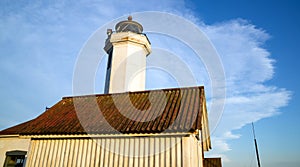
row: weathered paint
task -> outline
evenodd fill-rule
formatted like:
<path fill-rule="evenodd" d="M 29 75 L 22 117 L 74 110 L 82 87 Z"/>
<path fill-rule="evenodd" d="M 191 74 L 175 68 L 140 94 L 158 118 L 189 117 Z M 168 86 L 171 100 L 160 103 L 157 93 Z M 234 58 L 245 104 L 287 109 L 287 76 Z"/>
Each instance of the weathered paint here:
<path fill-rule="evenodd" d="M 170 166 L 187 167 L 202 167 L 202 148 L 201 143 L 192 135 L 184 136 L 148 137 L 133 137 L 111 138 L 64 138 L 33 139 L 32 142 L 26 167 L 45 166 L 55 167 L 62 166 L 66 166 L 70 167 L 77 166 L 102 166 L 104 167 L 109 166 L 113 167 L 118 166 L 127 167 L 141 167 L 162 166 L 166 167 Z"/>

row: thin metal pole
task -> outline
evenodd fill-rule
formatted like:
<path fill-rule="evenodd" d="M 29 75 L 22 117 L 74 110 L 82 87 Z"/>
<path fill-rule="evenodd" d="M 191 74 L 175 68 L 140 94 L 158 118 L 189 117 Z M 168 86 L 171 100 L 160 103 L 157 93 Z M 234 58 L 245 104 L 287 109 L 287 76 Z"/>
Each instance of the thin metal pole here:
<path fill-rule="evenodd" d="M 258 167 L 261 167 L 260 162 L 259 154 L 258 149 L 257 143 L 255 135 L 254 125 L 252 121 L 252 127 L 254 139 L 256 152 L 257 159 Z"/>

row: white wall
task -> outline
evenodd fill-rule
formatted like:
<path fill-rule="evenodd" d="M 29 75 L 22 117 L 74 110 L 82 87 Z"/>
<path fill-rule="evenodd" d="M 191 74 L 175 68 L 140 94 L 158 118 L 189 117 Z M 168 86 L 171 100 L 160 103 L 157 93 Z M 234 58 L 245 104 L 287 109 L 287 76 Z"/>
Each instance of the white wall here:
<path fill-rule="evenodd" d="M 0 137 L 0 166 L 3 166 L 6 156 L 6 152 L 9 151 L 17 150 L 26 151 L 28 152 L 29 147 L 30 143 L 30 139 L 21 139 L 18 137 Z"/>
<path fill-rule="evenodd" d="M 113 50 L 110 79 L 109 89 L 109 93 L 117 93 L 131 91 L 141 91 L 145 90 L 146 60 L 146 56 L 150 53 L 151 49 L 150 44 L 147 39 L 145 35 L 129 32 L 121 32 L 112 34 L 110 40 L 113 46 Z"/>

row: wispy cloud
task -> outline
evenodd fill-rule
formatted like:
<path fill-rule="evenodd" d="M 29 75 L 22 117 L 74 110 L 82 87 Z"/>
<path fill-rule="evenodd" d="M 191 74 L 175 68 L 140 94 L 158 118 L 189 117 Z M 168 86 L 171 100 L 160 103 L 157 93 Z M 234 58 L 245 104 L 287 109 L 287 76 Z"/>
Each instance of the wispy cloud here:
<path fill-rule="evenodd" d="M 207 25 L 203 24 L 202 28 L 208 36 L 216 48 L 222 60 L 224 66 L 226 77 L 226 98 L 225 109 L 221 120 L 216 130 L 213 134 L 213 145 L 215 148 L 210 154 L 223 153 L 230 150 L 230 146 L 227 144 L 227 140 L 239 138 L 239 134 L 233 134 L 233 130 L 239 129 L 248 124 L 262 119 L 276 115 L 279 113 L 279 108 L 287 105 L 290 98 L 290 92 L 284 89 L 271 85 L 266 84 L 265 82 L 272 78 L 274 73 L 274 65 L 275 61 L 271 57 L 271 53 L 264 48 L 264 43 L 271 37 L 265 31 L 246 21 L 241 19 L 236 19 L 213 25 Z"/>

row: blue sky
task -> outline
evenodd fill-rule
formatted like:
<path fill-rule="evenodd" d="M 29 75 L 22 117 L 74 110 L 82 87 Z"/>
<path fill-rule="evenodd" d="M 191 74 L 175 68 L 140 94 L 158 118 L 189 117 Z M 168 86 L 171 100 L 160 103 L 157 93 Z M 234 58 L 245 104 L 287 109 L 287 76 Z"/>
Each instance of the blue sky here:
<path fill-rule="evenodd" d="M 299 104 L 297 104 L 299 97 L 299 78 L 297 74 L 299 70 L 299 49 L 300 37 L 299 30 L 300 14 L 298 1 L 235 1 L 231 0 L 223 1 L 173 1 L 169 0 L 148 2 L 130 1 L 78 1 L 74 3 L 67 1 L 32 1 L 28 3 L 24 1 L 14 1 L 2 0 L 0 4 L 0 88 L 1 94 L 0 130 L 31 119 L 43 112 L 46 106 L 50 107 L 57 102 L 64 96 L 73 95 L 72 86 L 73 74 L 79 53 L 81 49 L 94 32 L 106 23 L 123 16 L 137 12 L 152 11 L 168 12 L 185 18 L 193 23 L 205 33 L 218 52 L 223 65 L 226 78 L 226 102 L 222 118 L 212 136 L 213 144 L 213 149 L 209 155 L 223 156 L 224 166 L 256 166 L 251 127 L 249 123 L 254 121 L 256 126 L 257 138 L 263 166 L 284 166 L 295 167 L 300 165 L 299 154 L 300 145 L 298 141 L 300 136 L 299 123 Z M 153 47 L 167 50 L 170 56 L 177 55 L 185 63 L 189 65 L 198 85 L 206 85 L 208 100 L 210 99 L 210 82 L 202 62 L 196 59 L 194 54 L 177 40 L 164 36 L 148 33 Z M 149 70 L 147 89 L 178 86 L 172 77 L 154 70 Z M 95 86 L 96 93 L 103 93 L 103 70 L 105 63 L 105 58 L 100 63 Z M 156 62 L 160 52 L 153 52 L 152 58 L 146 61 L 150 64 Z M 160 83 L 151 83 L 151 80 L 160 79 Z M 104 38 L 99 44 L 100 50 L 104 42 Z M 145 21 L 140 20 L 141 24 L 146 25 Z"/>

